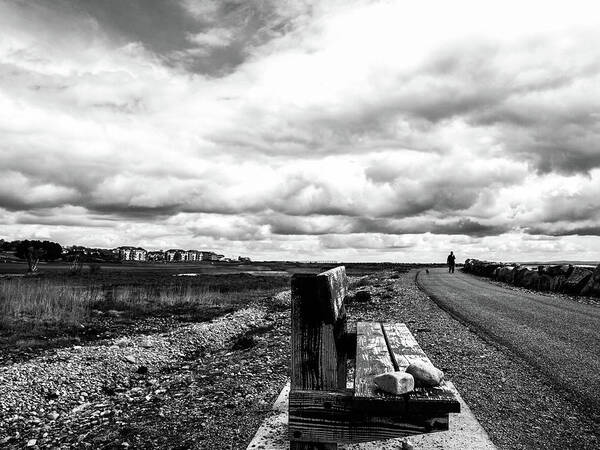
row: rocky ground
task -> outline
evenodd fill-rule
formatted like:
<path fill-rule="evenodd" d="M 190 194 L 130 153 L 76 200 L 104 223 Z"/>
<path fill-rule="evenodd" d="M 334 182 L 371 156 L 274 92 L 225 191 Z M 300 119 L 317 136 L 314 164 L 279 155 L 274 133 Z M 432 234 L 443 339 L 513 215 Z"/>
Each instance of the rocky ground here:
<path fill-rule="evenodd" d="M 209 322 L 193 324 L 171 324 L 168 329 L 142 332 L 126 337 L 107 338 L 71 347 L 47 350 L 26 358 L 4 358 L 0 365 L 0 448 L 99 448 L 244 449 L 270 409 L 272 403 L 287 380 L 289 359 L 289 295 L 285 293 Z M 371 302 L 355 302 L 349 306 L 350 319 L 405 321 L 432 361 L 445 371 L 500 448 L 598 448 L 598 426 L 542 381 L 522 362 L 483 340 L 441 310 L 414 285 L 414 273 L 380 272 L 361 279 L 353 279 L 353 291 L 362 290 L 371 293 Z"/>

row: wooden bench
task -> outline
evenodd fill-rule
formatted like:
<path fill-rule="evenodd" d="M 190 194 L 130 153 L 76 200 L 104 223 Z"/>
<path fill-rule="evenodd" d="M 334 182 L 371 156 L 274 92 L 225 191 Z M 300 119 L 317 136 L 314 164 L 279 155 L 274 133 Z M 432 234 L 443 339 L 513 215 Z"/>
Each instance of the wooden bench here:
<path fill-rule="evenodd" d="M 406 326 L 402 323 L 358 322 L 355 327 L 349 327 L 346 316 L 345 299 L 347 292 L 347 279 L 344 266 L 319 274 L 297 274 L 292 277 L 291 387 L 289 399 L 289 436 L 291 449 L 337 449 L 337 443 L 357 443 L 448 430 L 449 413 L 460 412 L 460 404 L 454 392 L 444 383 L 439 387 L 417 388 L 412 392 L 399 396 L 384 393 L 376 388 L 372 378 L 380 373 L 404 369 L 412 362 L 417 360 L 430 362 Z M 350 380 L 353 371 L 353 388 L 346 388 Z"/>

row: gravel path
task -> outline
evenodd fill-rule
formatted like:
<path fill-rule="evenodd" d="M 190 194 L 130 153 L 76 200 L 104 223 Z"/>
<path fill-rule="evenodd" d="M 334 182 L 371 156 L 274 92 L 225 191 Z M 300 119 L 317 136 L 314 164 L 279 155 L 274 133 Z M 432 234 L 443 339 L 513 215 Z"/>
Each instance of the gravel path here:
<path fill-rule="evenodd" d="M 506 347 L 535 367 L 553 384 L 566 391 L 568 395 L 578 399 L 593 412 L 600 413 L 600 312 L 600 308 L 539 293 L 509 290 L 500 285 L 490 283 L 485 279 L 458 272 L 451 274 L 442 269 L 431 269 L 428 274 L 421 270 L 417 280 L 428 295 L 433 296 L 439 304 L 495 341 Z"/>
<path fill-rule="evenodd" d="M 597 449 L 600 445 L 600 427 L 598 417 L 582 411 L 577 403 L 559 393 L 536 369 L 503 346 L 498 346 L 480 337 L 475 331 L 463 325 L 442 310 L 413 284 L 415 271 L 410 275 L 413 280 L 405 279 L 403 294 L 400 298 L 398 315 L 403 316 L 423 348 L 433 361 L 445 371 L 448 378 L 452 380 L 465 400 L 497 446 L 502 449 Z"/>

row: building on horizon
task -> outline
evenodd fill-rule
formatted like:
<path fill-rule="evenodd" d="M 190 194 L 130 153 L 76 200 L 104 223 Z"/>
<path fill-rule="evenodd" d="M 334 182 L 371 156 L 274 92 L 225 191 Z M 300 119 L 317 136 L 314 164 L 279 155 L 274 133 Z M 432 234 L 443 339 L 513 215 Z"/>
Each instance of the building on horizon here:
<path fill-rule="evenodd" d="M 188 250 L 186 253 L 186 261 L 191 262 L 196 262 L 201 260 L 201 252 L 200 252 L 196 250 Z"/>
<path fill-rule="evenodd" d="M 161 262 L 165 260 L 165 252 L 161 250 L 159 251 L 149 251 L 147 254 L 147 260 L 150 261 L 157 262 Z"/>
<path fill-rule="evenodd" d="M 214 252 L 210 251 L 202 251 L 201 254 L 202 261 L 219 261 L 223 259 L 225 255 L 218 254 Z"/>
<path fill-rule="evenodd" d="M 187 258 L 186 251 L 181 249 L 170 249 L 165 252 L 165 260 L 168 262 L 181 262 L 186 260 Z"/>
<path fill-rule="evenodd" d="M 147 261 L 147 251 L 140 247 L 125 246 L 117 247 L 120 261 Z"/>

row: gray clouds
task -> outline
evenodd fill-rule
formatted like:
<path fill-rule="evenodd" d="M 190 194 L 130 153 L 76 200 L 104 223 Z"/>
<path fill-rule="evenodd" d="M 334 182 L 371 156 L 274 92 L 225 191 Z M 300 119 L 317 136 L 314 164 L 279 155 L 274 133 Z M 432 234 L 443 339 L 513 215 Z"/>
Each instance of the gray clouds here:
<path fill-rule="evenodd" d="M 591 44 L 600 37 L 593 15 L 552 5 L 539 9 L 511 4 L 490 13 L 467 1 L 441 8 L 440 17 L 431 17 L 426 5 L 410 5 L 410 22 L 404 8 L 389 2 L 216 2 L 208 0 L 157 2 L 62 2 L 6 2 L 0 6 L 0 23 L 7 37 L 0 45 L 0 206 L 6 213 L 6 237 L 14 237 L 15 230 L 57 236 L 84 236 L 88 226 L 101 242 L 136 240 L 133 228 L 141 229 L 141 244 L 152 247 L 197 242 L 284 257 L 287 251 L 314 257 L 323 252 L 344 257 L 343 247 L 384 252 L 436 252 L 460 238 L 475 251 L 513 251 L 499 239 L 506 234 L 534 253 L 533 236 L 566 236 L 543 247 L 550 251 L 578 247 L 569 236 L 598 235 L 600 196 L 600 50 Z"/>

